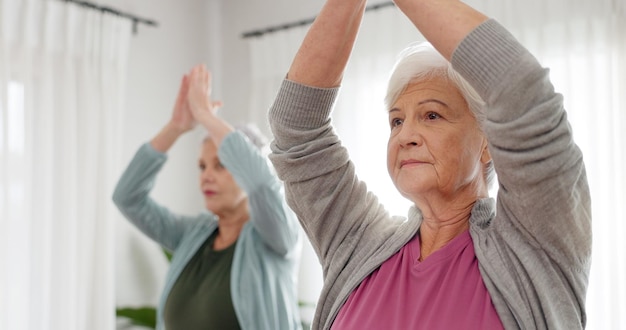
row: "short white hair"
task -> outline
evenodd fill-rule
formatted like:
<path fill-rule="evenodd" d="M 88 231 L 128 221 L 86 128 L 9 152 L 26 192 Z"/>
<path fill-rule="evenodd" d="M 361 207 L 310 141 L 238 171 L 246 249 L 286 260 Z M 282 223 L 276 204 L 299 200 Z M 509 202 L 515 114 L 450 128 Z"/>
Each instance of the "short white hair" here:
<path fill-rule="evenodd" d="M 253 145 L 262 151 L 266 148 L 268 144 L 268 140 L 266 136 L 261 132 L 257 125 L 250 123 L 241 123 L 233 125 L 234 130 L 242 133 L 251 143 Z M 211 139 L 211 134 L 207 132 L 204 136 L 202 141 L 203 143 Z"/>
<path fill-rule="evenodd" d="M 391 73 L 384 102 L 388 111 L 397 100 L 401 94 L 411 83 L 437 77 L 442 77 L 455 85 L 467 103 L 470 110 L 479 123 L 483 122 L 485 118 L 485 103 L 475 90 L 458 72 L 454 70 L 450 62 L 446 59 L 428 42 L 422 42 L 411 44 L 400 53 Z M 488 187 L 492 186 L 495 180 L 495 169 L 491 160 L 485 168 L 485 176 Z"/>
<path fill-rule="evenodd" d="M 250 141 L 254 145 L 261 150 L 267 146 L 268 142 L 267 138 L 261 131 L 256 124 L 250 123 L 243 123 L 234 125 L 235 130 L 243 133 Z"/>

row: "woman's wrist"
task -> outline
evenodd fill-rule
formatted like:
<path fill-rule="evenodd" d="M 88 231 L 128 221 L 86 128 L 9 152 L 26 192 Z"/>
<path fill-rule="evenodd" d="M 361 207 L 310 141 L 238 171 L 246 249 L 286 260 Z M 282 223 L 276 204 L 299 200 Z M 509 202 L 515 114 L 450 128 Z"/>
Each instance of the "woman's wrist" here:
<path fill-rule="evenodd" d="M 150 142 L 153 148 L 158 151 L 163 153 L 167 152 L 180 136 L 189 130 L 187 130 L 169 121 Z"/>
<path fill-rule="evenodd" d="M 211 113 L 198 120 L 199 123 L 207 130 L 217 146 L 221 145 L 221 141 L 222 141 L 224 137 L 234 130 L 228 123 L 221 119 L 215 114 Z"/>
<path fill-rule="evenodd" d="M 172 121 L 170 121 L 164 126 L 162 130 L 166 131 L 170 134 L 179 136 L 193 129 L 193 126 L 179 124 Z"/>
<path fill-rule="evenodd" d="M 210 131 L 214 127 L 216 122 L 217 122 L 217 117 L 213 114 L 207 111 L 208 112 L 201 114 L 203 115 L 196 119 L 200 125 L 206 129 Z"/>

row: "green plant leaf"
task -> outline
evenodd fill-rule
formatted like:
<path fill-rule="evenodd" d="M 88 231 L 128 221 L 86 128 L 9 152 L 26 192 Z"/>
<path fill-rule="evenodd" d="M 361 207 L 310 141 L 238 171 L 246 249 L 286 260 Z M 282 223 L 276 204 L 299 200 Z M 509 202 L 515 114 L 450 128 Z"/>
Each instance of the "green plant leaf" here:
<path fill-rule="evenodd" d="M 300 300 L 298 302 L 298 306 L 301 307 L 310 307 L 314 308 L 316 305 L 316 303 L 312 302 L 308 302 Z"/>
<path fill-rule="evenodd" d="M 155 329 L 156 327 L 156 309 L 153 307 L 142 307 L 138 308 L 116 308 L 116 315 L 119 317 L 128 318 L 133 325 L 136 325 L 148 327 Z"/>
<path fill-rule="evenodd" d="M 163 248 L 163 250 L 162 248 L 164 254 L 169 262 L 171 262 L 172 257 L 172 253 L 171 253 L 167 250 Z"/>

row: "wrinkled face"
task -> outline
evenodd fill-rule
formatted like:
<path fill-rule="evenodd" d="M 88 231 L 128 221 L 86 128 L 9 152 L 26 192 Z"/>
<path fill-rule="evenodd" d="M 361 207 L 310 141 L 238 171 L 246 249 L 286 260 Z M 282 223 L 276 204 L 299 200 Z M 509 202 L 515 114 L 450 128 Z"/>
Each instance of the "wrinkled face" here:
<path fill-rule="evenodd" d="M 199 161 L 200 177 L 200 187 L 204 197 L 206 208 L 218 215 L 230 212 L 241 206 L 245 202 L 247 197 L 245 192 L 239 187 L 230 173 L 221 163 L 217 155 L 217 147 L 212 139 L 207 139 L 203 144 Z"/>
<path fill-rule="evenodd" d="M 486 185 L 483 173 L 484 164 L 489 160 L 486 140 L 476 120 L 462 95 L 454 85 L 443 78 L 438 77 L 409 84 L 389 111 L 389 123 L 391 130 L 388 145 L 388 157 L 387 162 L 389 174 L 400 193 L 414 202 L 433 194 L 447 198 L 453 198 L 460 193 L 474 193 L 479 194 L 486 193 Z"/>

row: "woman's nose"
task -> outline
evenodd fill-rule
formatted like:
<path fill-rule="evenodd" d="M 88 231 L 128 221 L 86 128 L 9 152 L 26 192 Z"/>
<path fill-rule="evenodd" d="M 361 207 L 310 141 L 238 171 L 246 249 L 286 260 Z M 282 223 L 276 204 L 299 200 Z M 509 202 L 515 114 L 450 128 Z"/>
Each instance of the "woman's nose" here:
<path fill-rule="evenodd" d="M 420 146 L 423 144 L 423 140 L 422 136 L 416 127 L 411 125 L 407 125 L 405 122 L 400 129 L 402 129 L 398 135 L 398 140 L 401 147 Z"/>
<path fill-rule="evenodd" d="M 202 171 L 201 176 L 201 180 L 204 181 L 209 182 L 213 182 L 215 179 L 214 173 L 210 170 L 208 169 L 206 169 Z"/>

